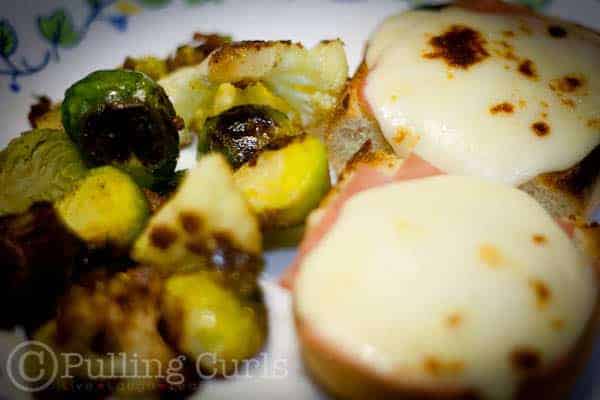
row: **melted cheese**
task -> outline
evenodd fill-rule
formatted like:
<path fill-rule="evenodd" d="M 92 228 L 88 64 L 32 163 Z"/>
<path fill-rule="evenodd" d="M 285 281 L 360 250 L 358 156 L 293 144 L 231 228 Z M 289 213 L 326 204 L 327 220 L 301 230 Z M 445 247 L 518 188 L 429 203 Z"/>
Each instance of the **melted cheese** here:
<path fill-rule="evenodd" d="M 458 387 L 476 389 L 490 399 L 508 399 L 515 391 L 522 375 L 523 362 L 539 361 L 539 368 L 549 367 L 569 352 L 583 331 L 596 302 L 597 286 L 593 268 L 552 218 L 528 195 L 512 187 L 475 178 L 454 176 L 437 176 L 423 179 L 391 184 L 360 193 L 346 203 L 335 226 L 304 261 L 295 286 L 296 313 L 325 341 L 371 370 L 398 382 L 431 389 Z"/>
<path fill-rule="evenodd" d="M 542 173 L 563 170 L 578 164 L 600 141 L 600 36 L 565 22 L 534 16 L 515 16 L 478 13 L 451 7 L 441 11 L 412 11 L 388 19 L 371 38 L 366 56 L 366 63 L 369 70 L 364 95 L 389 142 L 399 155 L 404 156 L 412 151 L 448 173 L 482 176 L 516 185 L 521 184 Z M 450 31 L 453 27 L 472 29 L 481 39 L 484 53 L 477 63 L 461 65 L 459 50 L 450 48 L 450 55 L 458 56 L 459 65 L 447 62 L 443 55 L 437 54 L 432 41 Z M 554 37 L 550 34 L 549 27 L 554 27 Z"/>

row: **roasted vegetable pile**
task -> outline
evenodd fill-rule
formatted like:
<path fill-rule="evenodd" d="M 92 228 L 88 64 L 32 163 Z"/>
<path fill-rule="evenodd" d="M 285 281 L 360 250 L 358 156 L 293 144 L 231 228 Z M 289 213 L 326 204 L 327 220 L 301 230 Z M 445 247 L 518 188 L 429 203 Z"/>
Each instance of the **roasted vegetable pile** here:
<path fill-rule="evenodd" d="M 120 69 L 95 71 L 69 87 L 62 102 L 54 103 L 42 96 L 28 115 L 33 128 L 10 142 L 0 153 L 0 254 L 2 328 L 24 326 L 29 337 L 47 344 L 56 353 L 77 353 L 95 369 L 72 368 L 59 361 L 53 370 L 41 370 L 39 365 L 25 365 L 32 376 L 69 371 L 71 377 L 58 380 L 44 392 L 48 398 L 67 398 L 75 384 L 92 383 L 93 394 L 101 384 L 101 395 L 148 397 L 157 393 L 182 395 L 194 389 L 201 376 L 230 375 L 242 360 L 255 356 L 262 349 L 268 335 L 267 316 L 259 281 L 263 266 L 263 232 L 300 232 L 305 219 L 330 187 L 325 147 L 315 135 L 336 104 L 348 73 L 340 41 L 324 42 L 310 50 L 287 42 L 233 42 L 226 36 L 196 34 L 193 43 L 181 47 L 167 59 L 154 57 L 128 58 Z M 175 171 L 181 146 L 190 143 L 192 133 L 198 134 L 196 165 L 185 171 Z M 127 361 L 130 356 L 151 362 L 150 376 L 132 378 L 133 368 Z M 174 362 L 185 380 L 168 382 L 157 368 Z M 110 379 L 101 376 L 109 363 L 120 365 Z"/>

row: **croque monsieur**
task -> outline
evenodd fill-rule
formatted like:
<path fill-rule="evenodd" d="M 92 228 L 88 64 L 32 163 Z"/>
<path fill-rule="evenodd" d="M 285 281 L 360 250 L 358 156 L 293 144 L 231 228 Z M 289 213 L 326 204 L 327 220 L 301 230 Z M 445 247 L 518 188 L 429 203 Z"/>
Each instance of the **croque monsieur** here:
<path fill-rule="evenodd" d="M 597 226 L 588 219 L 600 166 L 600 35 L 573 24 L 533 14 L 526 9 L 498 2 L 482 1 L 412 11 L 387 19 L 370 39 L 363 64 L 349 83 L 344 101 L 326 136 L 331 161 L 340 181 L 318 210 L 312 214 L 298 255 L 283 283 L 293 289 L 295 319 L 306 367 L 315 380 L 334 396 L 345 399 L 557 399 L 565 398 L 590 351 L 598 328 L 600 236 Z"/>

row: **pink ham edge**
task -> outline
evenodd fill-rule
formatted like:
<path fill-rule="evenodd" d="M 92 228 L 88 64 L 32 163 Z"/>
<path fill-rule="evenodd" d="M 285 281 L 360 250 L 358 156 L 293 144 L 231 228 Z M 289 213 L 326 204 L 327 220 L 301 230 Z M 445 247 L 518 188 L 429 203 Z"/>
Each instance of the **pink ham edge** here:
<path fill-rule="evenodd" d="M 366 165 L 359 165 L 354 172 L 350 181 L 327 207 L 323 216 L 317 225 L 308 229 L 299 247 L 297 256 L 281 278 L 280 285 L 286 288 L 291 289 L 301 263 L 308 253 L 312 251 L 326 234 L 330 231 L 338 217 L 343 204 L 350 198 L 356 194 L 369 189 L 395 182 L 428 177 L 443 174 L 443 172 L 413 153 L 404 162 L 395 174 L 388 175 L 374 167 Z"/>

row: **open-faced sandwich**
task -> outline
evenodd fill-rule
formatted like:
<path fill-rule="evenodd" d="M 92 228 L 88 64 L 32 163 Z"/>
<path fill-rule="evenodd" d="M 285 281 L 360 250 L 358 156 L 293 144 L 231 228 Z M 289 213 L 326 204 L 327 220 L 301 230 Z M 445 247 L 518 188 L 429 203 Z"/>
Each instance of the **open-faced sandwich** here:
<path fill-rule="evenodd" d="M 561 20 L 536 15 L 524 8 L 493 1 L 471 1 L 455 5 L 428 7 L 388 18 L 368 41 L 364 61 L 349 84 L 338 113 L 326 135 L 331 162 L 340 180 L 318 210 L 312 214 L 298 257 L 283 283 L 293 289 L 296 325 L 308 371 L 330 394 L 345 399 L 564 399 L 589 351 L 598 326 L 600 230 L 589 218 L 594 190 L 600 171 L 600 82 L 596 72 L 600 66 L 600 34 Z"/>

